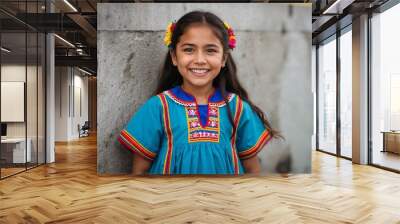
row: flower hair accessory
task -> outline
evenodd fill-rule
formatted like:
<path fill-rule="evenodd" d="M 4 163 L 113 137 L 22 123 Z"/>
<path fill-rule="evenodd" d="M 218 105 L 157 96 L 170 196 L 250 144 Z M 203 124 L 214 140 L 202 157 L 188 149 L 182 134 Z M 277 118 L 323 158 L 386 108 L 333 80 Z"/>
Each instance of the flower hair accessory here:
<path fill-rule="evenodd" d="M 170 45 L 172 41 L 172 35 L 175 28 L 176 24 L 175 22 L 170 22 L 166 30 L 164 40 L 164 44 L 168 47 L 170 47 Z"/>
<path fill-rule="evenodd" d="M 166 30 L 164 40 L 164 44 L 168 47 L 170 47 L 172 40 L 172 35 L 174 30 L 176 26 L 176 22 L 170 22 Z M 233 30 L 228 23 L 224 22 L 224 25 L 227 30 L 228 34 L 228 44 L 229 48 L 233 50 L 236 46 L 236 38 Z"/>
<path fill-rule="evenodd" d="M 224 25 L 228 32 L 229 40 L 228 39 L 229 43 L 228 41 L 229 48 L 233 50 L 236 46 L 236 38 L 234 33 L 233 30 L 228 23 L 224 22 Z"/>

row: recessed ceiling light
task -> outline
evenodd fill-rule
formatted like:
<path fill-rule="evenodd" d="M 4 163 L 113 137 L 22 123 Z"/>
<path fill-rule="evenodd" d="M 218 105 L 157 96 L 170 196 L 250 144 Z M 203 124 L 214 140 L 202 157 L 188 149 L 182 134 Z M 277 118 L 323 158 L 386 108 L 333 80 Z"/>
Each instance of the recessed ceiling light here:
<path fill-rule="evenodd" d="M 78 71 L 79 70 L 84 73 L 90 75 L 88 76 L 92 76 L 92 74 L 78 67 Z"/>
<path fill-rule="evenodd" d="M 356 0 L 336 0 L 321 13 L 325 15 L 330 14 L 342 14 L 344 9 L 353 3 Z"/>
<path fill-rule="evenodd" d="M 3 51 L 7 53 L 10 53 L 12 51 L 4 47 L 1 47 L 1 51 Z"/>
<path fill-rule="evenodd" d="M 73 11 L 78 12 L 78 10 L 69 2 L 67 1 L 69 0 L 64 0 L 64 1 Z"/>
<path fill-rule="evenodd" d="M 68 45 L 74 48 L 75 48 L 75 45 L 74 45 L 65 39 L 60 36 L 56 34 L 53 35 Z"/>

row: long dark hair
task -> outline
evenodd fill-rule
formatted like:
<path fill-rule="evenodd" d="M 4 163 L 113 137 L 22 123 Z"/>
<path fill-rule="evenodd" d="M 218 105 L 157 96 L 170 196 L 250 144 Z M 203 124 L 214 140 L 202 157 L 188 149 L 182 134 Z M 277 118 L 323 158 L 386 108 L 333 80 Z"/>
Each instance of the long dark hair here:
<path fill-rule="evenodd" d="M 236 93 L 242 100 L 246 101 L 257 114 L 262 121 L 265 127 L 270 133 L 271 137 L 282 137 L 277 131 L 273 129 L 266 117 L 260 108 L 253 104 L 249 98 L 247 91 L 243 88 L 238 79 L 236 65 L 231 55 L 228 43 L 229 37 L 226 29 L 222 20 L 212 13 L 201 11 L 193 11 L 186 14 L 179 19 L 176 24 L 173 32 L 170 47 L 169 45 L 170 51 L 175 52 L 176 46 L 179 41 L 180 36 L 184 33 L 189 26 L 195 23 L 201 23 L 209 25 L 213 30 L 215 34 L 219 39 L 223 46 L 224 54 L 226 58 L 226 65 L 221 70 L 219 74 L 213 81 L 213 86 L 219 88 L 226 103 L 228 105 L 227 92 Z M 178 70 L 173 64 L 170 52 L 168 52 L 161 70 L 159 76 L 160 77 L 157 88 L 154 94 L 155 95 L 179 85 L 183 84 L 183 79 Z M 238 128 L 234 126 L 233 116 L 230 107 L 227 106 L 228 109 L 229 119 L 235 131 Z"/>

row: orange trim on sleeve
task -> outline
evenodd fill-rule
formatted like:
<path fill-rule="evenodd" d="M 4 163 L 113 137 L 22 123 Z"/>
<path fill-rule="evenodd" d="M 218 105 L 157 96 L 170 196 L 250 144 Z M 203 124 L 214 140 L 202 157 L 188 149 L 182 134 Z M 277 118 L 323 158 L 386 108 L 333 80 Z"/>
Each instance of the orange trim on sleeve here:
<path fill-rule="evenodd" d="M 151 160 L 152 162 L 156 156 L 157 155 L 145 147 L 137 140 L 125 130 L 122 130 L 120 135 L 118 139 L 120 143 L 121 143 L 128 149 L 133 152 L 137 152 L 138 153 L 147 159 Z"/>
<path fill-rule="evenodd" d="M 247 159 L 252 157 L 256 155 L 271 138 L 269 131 L 265 130 L 264 130 L 258 139 L 255 145 L 250 148 L 245 150 L 241 152 L 239 152 L 239 158 L 242 159 Z"/>

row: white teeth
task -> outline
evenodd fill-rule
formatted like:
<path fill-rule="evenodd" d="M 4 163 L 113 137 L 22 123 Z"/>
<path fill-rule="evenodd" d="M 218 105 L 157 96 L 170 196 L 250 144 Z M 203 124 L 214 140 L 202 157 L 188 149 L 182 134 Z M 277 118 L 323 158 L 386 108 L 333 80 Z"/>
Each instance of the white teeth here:
<path fill-rule="evenodd" d="M 193 72 L 196 73 L 200 73 L 200 74 L 208 72 L 208 69 L 189 69 Z"/>

